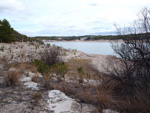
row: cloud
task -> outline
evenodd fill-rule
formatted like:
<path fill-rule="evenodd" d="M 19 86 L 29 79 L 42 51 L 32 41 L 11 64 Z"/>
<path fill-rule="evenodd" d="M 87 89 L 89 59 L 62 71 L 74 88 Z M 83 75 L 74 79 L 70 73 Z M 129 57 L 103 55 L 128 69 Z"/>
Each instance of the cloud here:
<path fill-rule="evenodd" d="M 93 7 L 97 7 L 102 6 L 98 3 L 92 2 L 94 3 L 88 4 Z"/>
<path fill-rule="evenodd" d="M 8 12 L 20 11 L 24 10 L 25 6 L 22 4 L 24 3 L 22 3 L 17 0 L 1 0 L 0 3 L 0 13 L 1 13 L 5 12 L 3 13 Z"/>
<path fill-rule="evenodd" d="M 150 0 L 137 0 L 139 1 L 131 0 L 122 1 L 120 0 L 66 0 L 13 0 L 0 0 L 0 11 L 1 19 L 5 18 L 9 20 L 11 24 L 14 28 L 15 29 L 30 36 L 37 35 L 82 35 L 89 34 L 106 33 L 104 32 L 110 33 L 115 30 L 114 26 L 114 22 L 122 26 L 127 24 L 132 21 L 136 19 L 136 14 L 141 8 L 150 4 Z"/>

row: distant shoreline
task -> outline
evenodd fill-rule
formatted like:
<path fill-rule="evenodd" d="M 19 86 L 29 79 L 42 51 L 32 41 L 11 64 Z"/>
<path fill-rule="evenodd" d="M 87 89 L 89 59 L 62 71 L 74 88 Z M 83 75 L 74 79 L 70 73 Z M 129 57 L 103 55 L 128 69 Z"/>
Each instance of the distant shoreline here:
<path fill-rule="evenodd" d="M 88 40 L 90 41 L 86 40 L 88 41 L 82 40 L 74 40 L 70 41 L 64 40 L 41 40 L 44 42 L 123 42 L 123 40 L 122 39 L 116 40 L 107 40 L 101 39 L 103 40 Z"/>

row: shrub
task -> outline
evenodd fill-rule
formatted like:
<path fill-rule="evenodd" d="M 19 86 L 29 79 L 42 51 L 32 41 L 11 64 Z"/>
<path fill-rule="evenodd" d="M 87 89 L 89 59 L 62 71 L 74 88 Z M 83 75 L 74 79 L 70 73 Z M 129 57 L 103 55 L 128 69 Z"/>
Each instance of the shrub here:
<path fill-rule="evenodd" d="M 42 94 L 38 92 L 32 94 L 32 99 L 34 99 L 34 103 L 32 104 L 37 105 L 39 104 L 39 100 L 42 98 Z M 34 109 L 34 106 L 32 106 L 32 109 Z"/>
<path fill-rule="evenodd" d="M 36 51 L 39 47 L 39 45 L 35 45 Z"/>
<path fill-rule="evenodd" d="M 65 80 L 65 74 L 67 73 L 68 69 L 68 68 L 63 61 L 62 63 L 58 63 L 52 66 L 51 69 L 53 73 L 56 73 L 57 80 L 60 82 L 63 82 L 61 81 Z"/>
<path fill-rule="evenodd" d="M 57 63 L 61 62 L 60 53 L 60 49 L 59 49 L 56 47 L 50 47 L 52 48 L 45 49 L 42 55 L 42 56 L 41 60 L 45 62 L 44 63 L 48 65 L 49 66 L 51 66 Z"/>
<path fill-rule="evenodd" d="M 83 67 L 79 67 L 78 69 L 77 67 L 77 70 L 79 74 L 79 83 L 82 83 L 83 82 L 83 78 L 84 72 L 82 68 Z"/>
<path fill-rule="evenodd" d="M 35 92 L 37 93 L 33 93 L 32 96 L 32 98 L 35 100 L 40 100 L 42 97 L 41 93 Z"/>
<path fill-rule="evenodd" d="M 32 81 L 34 82 L 38 82 L 38 74 L 34 74 L 36 75 L 32 76 Z"/>
<path fill-rule="evenodd" d="M 19 73 L 23 74 L 25 70 L 26 66 L 25 63 L 21 63 L 21 65 L 20 63 L 18 67 L 19 69 Z"/>
<path fill-rule="evenodd" d="M 3 52 L 4 50 L 4 46 L 1 46 L 0 50 Z"/>
<path fill-rule="evenodd" d="M 47 44 L 48 49 L 50 46 L 50 44 Z"/>
<path fill-rule="evenodd" d="M 35 60 L 31 62 L 37 67 L 38 72 L 43 73 L 41 74 L 48 73 L 50 72 L 50 67 L 43 62 L 44 61 L 39 60 Z"/>
<path fill-rule="evenodd" d="M 52 73 L 47 73 L 46 75 L 46 72 L 43 76 L 44 82 L 44 87 L 47 89 L 53 89 L 53 87 L 51 83 L 52 81 L 52 77 L 53 77 Z"/>
<path fill-rule="evenodd" d="M 118 68 L 113 67 L 115 73 L 112 73 L 109 77 L 104 84 L 106 86 L 110 84 L 111 82 L 115 83 L 113 90 L 113 94 L 115 97 L 118 106 L 114 106 L 117 107 L 115 108 L 121 111 L 125 111 L 129 113 L 139 113 L 139 112 L 143 113 L 150 112 L 150 83 L 150 48 L 150 34 L 149 36 L 150 28 L 150 9 L 146 8 L 144 8 L 144 9 L 140 11 L 139 19 L 133 24 L 133 28 L 131 29 L 126 29 L 122 30 L 118 29 L 118 33 L 119 35 L 118 37 L 122 38 L 124 42 L 120 44 L 116 44 L 112 45 L 113 48 L 116 53 L 120 58 L 119 65 L 121 66 Z M 110 65 L 112 66 L 111 63 L 110 61 Z M 128 34 L 123 34 L 126 33 Z"/>
<path fill-rule="evenodd" d="M 19 76 L 17 71 L 13 71 L 11 72 L 7 72 L 5 78 L 4 79 L 4 83 L 7 87 L 12 86 L 16 86 L 19 82 Z"/>
<path fill-rule="evenodd" d="M 39 72 L 43 74 L 44 83 L 44 87 L 47 89 L 51 89 L 52 88 L 50 82 L 51 84 L 51 81 L 53 77 L 57 79 L 58 82 L 63 82 L 61 81 L 65 80 L 65 75 L 68 69 L 66 65 L 64 64 L 66 63 L 61 62 L 63 63 L 54 64 L 56 65 L 50 66 L 46 65 L 43 61 L 39 60 L 35 60 L 31 62 L 37 67 L 37 68 Z M 55 72 L 56 76 L 54 76 L 54 74 Z"/>
<path fill-rule="evenodd" d="M 8 59 L 6 55 L 2 57 L 2 61 L 5 63 L 7 63 Z"/>

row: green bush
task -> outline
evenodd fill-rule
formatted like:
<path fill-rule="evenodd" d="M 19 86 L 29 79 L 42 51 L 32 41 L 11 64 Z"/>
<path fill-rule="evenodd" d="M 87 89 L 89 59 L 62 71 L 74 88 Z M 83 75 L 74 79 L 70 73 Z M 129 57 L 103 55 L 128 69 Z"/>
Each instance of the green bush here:
<path fill-rule="evenodd" d="M 60 62 L 62 63 L 58 63 L 52 66 L 51 67 L 53 73 L 56 73 L 57 77 L 56 75 L 58 81 L 60 82 L 64 80 L 63 79 L 65 80 L 65 74 L 67 73 L 68 69 L 68 68 L 65 64 L 64 62 Z"/>
<path fill-rule="evenodd" d="M 14 37 L 12 35 L 13 31 L 13 27 L 12 29 L 9 23 L 5 18 L 2 22 L 0 19 L 0 42 L 11 43 L 13 40 L 14 42 Z"/>
<path fill-rule="evenodd" d="M 68 68 L 65 64 L 64 62 L 55 64 L 51 66 L 49 66 L 42 61 L 40 60 L 35 60 L 31 62 L 37 67 L 38 71 L 39 72 L 43 74 L 43 75 L 51 73 L 52 74 L 56 73 L 54 74 L 56 74 L 56 79 L 57 77 L 58 82 L 63 82 L 61 81 L 65 80 L 65 75 L 67 72 Z"/>
<path fill-rule="evenodd" d="M 43 74 L 50 72 L 50 67 L 43 62 L 44 61 L 39 60 L 35 60 L 31 62 L 37 67 L 38 71 L 39 72 Z"/>
<path fill-rule="evenodd" d="M 83 82 L 83 78 L 84 72 L 82 67 L 78 67 L 80 68 L 77 68 L 77 70 L 79 74 L 79 83 L 82 83 Z"/>
<path fill-rule="evenodd" d="M 48 49 L 50 46 L 50 44 L 47 44 Z"/>
<path fill-rule="evenodd" d="M 0 50 L 3 52 L 4 50 L 4 46 L 1 46 Z"/>

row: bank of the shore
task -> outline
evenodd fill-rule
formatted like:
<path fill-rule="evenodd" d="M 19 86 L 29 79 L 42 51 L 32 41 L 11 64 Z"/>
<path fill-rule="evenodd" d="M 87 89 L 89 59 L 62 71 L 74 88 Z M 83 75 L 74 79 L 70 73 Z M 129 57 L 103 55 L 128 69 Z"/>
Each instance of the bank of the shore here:
<path fill-rule="evenodd" d="M 85 40 L 87 41 L 83 40 L 85 41 L 81 40 L 73 40 L 69 41 L 65 40 L 41 40 L 44 42 L 123 42 L 123 40 L 122 39 L 116 40 L 107 40 L 101 39 L 103 40 Z"/>

